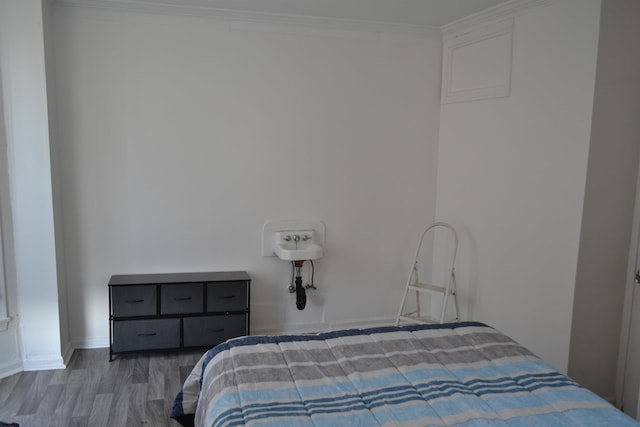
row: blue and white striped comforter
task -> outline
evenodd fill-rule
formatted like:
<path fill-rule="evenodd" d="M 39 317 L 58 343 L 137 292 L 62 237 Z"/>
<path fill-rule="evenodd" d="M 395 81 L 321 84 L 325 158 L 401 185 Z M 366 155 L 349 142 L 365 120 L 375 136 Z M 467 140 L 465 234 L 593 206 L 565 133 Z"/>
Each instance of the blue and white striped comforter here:
<path fill-rule="evenodd" d="M 246 337 L 231 340 L 207 352 L 193 369 L 175 402 L 171 416 L 187 423 L 195 417 L 195 425 L 211 427 L 248 426 L 300 427 L 305 426 L 525 426 L 623 426 L 640 425 L 539 359 L 509 338 L 484 324 L 467 322 L 444 325 L 418 325 L 342 331 L 302 336 Z"/>

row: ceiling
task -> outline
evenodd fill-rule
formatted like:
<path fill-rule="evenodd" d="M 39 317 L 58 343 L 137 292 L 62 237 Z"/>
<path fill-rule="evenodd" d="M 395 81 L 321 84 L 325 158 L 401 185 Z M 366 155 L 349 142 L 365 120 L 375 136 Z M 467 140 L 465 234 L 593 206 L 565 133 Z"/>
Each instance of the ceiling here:
<path fill-rule="evenodd" d="M 248 12 L 284 15 L 292 15 L 319 18 L 353 20 L 419 26 L 440 27 L 444 25 L 505 2 L 505 0 L 142 0 L 107 0 L 107 2 L 155 5 L 166 5 Z"/>

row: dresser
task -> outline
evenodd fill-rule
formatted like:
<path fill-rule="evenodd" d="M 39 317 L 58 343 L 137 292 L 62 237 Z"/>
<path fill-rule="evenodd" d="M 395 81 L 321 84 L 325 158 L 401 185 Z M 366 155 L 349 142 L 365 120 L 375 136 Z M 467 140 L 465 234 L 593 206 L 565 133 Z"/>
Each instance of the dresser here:
<path fill-rule="evenodd" d="M 250 306 L 250 276 L 244 271 L 221 272 L 114 275 L 109 281 L 110 362 L 114 354 L 152 350 L 159 350 L 201 347 L 212 347 L 230 338 L 249 334 Z"/>

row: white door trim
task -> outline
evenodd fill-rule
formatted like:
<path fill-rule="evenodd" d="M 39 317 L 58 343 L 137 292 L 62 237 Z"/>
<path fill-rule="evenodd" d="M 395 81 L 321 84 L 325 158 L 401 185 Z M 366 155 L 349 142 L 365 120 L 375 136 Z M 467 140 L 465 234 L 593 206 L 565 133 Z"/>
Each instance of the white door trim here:
<path fill-rule="evenodd" d="M 640 167 L 636 183 L 636 193 L 631 234 L 626 280 L 619 348 L 615 399 L 618 409 L 622 405 L 623 399 L 628 351 L 632 316 L 632 305 L 637 286 L 635 284 L 635 276 L 636 268 L 640 268 L 637 264 L 640 242 Z M 640 395 L 639 393 L 638 409 L 640 410 Z"/>

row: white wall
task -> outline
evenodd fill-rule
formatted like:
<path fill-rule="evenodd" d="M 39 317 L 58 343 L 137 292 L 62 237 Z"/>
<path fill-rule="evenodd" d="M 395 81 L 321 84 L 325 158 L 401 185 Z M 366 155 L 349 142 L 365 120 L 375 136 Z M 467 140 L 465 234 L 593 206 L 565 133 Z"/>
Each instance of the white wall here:
<path fill-rule="evenodd" d="M 511 93 L 510 97 L 443 105 L 441 112 L 440 141 L 438 167 L 437 218 L 451 220 L 461 231 L 461 250 L 457 269 L 463 317 L 486 322 L 509 335 L 561 370 L 567 369 L 577 259 L 589 146 L 594 87 L 600 0 L 564 0 L 516 15 L 514 23 Z M 485 56 L 483 61 L 502 60 Z"/>
<path fill-rule="evenodd" d="M 602 11 L 591 139 L 574 303 L 569 371 L 570 376 L 602 396 L 614 397 L 618 349 L 630 240 L 638 163 L 640 152 L 640 127 L 637 122 L 640 115 L 640 55 L 636 54 L 636 42 L 640 37 L 640 27 L 636 24 L 640 14 L 640 3 L 617 0 L 602 1 Z"/>
<path fill-rule="evenodd" d="M 79 346 L 106 346 L 108 335 L 107 282 L 111 274 L 243 269 L 252 275 L 252 328 L 254 332 L 317 329 L 363 320 L 387 320 L 396 313 L 417 231 L 434 220 L 439 112 L 440 40 L 436 38 L 296 29 L 284 26 L 225 23 L 209 19 L 60 7 L 57 11 L 55 45 L 64 220 L 64 239 L 72 342 Z M 323 219 L 327 228 L 325 256 L 316 263 L 316 290 L 304 311 L 298 312 L 288 288 L 290 264 L 261 256 L 262 225 L 269 219 Z"/>
<path fill-rule="evenodd" d="M 13 236 L 11 216 L 6 131 L 3 107 L 4 103 L 0 102 L 0 349 L 0 377 L 4 377 L 22 370 L 22 364 L 18 336 L 19 338 L 17 323 L 15 318 L 17 303 L 15 285 L 15 273 L 13 255 Z M 6 9 L 7 3 L 0 3 L 0 24 L 3 16 L 6 16 Z M 0 37 L 0 64 L 2 64 L 2 59 L 5 48 L 2 42 L 4 38 Z M 2 93 L 2 67 L 0 67 L 0 100 L 4 99 Z"/>
<path fill-rule="evenodd" d="M 2 54 L 1 58 L 3 101 L 6 129 L 13 246 L 13 257 L 15 264 L 15 287 L 17 294 L 17 311 L 15 315 L 19 321 L 22 364 L 25 370 L 62 367 L 56 262 L 50 157 L 42 8 L 41 0 L 7 0 L 2 4 L 1 23 Z"/>

